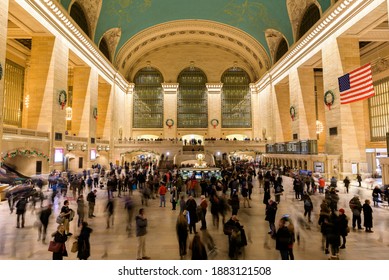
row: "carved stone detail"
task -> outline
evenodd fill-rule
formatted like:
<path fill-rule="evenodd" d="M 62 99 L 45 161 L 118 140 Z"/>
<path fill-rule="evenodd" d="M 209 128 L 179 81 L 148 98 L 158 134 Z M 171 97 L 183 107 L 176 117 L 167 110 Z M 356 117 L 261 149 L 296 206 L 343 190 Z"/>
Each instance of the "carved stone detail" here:
<path fill-rule="evenodd" d="M 113 28 L 104 33 L 103 37 L 104 37 L 108 45 L 109 52 L 112 58 L 112 61 L 115 56 L 116 48 L 118 44 L 121 37 L 121 29 L 119 28 Z"/>
<path fill-rule="evenodd" d="M 102 5 L 102 0 L 77 0 L 74 2 L 78 2 L 83 8 L 87 18 L 89 25 L 90 31 L 90 35 L 93 40 L 96 28 Z"/>
<path fill-rule="evenodd" d="M 282 33 L 274 29 L 268 29 L 266 30 L 265 31 L 265 36 L 269 49 L 271 57 L 274 64 L 275 59 L 275 55 L 280 41 L 281 41 L 283 37 Z"/>
<path fill-rule="evenodd" d="M 287 8 L 289 16 L 289 17 L 293 31 L 294 40 L 296 40 L 298 31 L 299 30 L 299 26 L 303 16 L 306 10 L 311 4 L 315 4 L 319 9 L 321 14 L 321 7 L 317 0 L 287 0 Z"/>
<path fill-rule="evenodd" d="M 375 62 L 372 66 L 372 73 L 375 74 L 382 72 L 388 69 L 389 69 L 389 60 L 386 58 L 380 58 L 379 60 Z"/>

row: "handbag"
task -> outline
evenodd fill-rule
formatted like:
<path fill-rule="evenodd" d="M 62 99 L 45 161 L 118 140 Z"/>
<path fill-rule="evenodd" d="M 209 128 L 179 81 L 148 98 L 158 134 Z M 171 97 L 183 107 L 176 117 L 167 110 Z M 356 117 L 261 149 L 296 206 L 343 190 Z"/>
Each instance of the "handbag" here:
<path fill-rule="evenodd" d="M 76 253 L 78 250 L 78 241 L 74 241 L 71 248 L 71 252 Z"/>
<path fill-rule="evenodd" d="M 53 241 L 50 241 L 48 249 L 48 251 L 55 253 L 58 253 L 62 251 L 63 249 L 64 243 L 57 242 Z"/>
<path fill-rule="evenodd" d="M 58 215 L 56 219 L 56 223 L 61 224 L 65 223 L 64 222 L 64 218 L 61 214 L 59 215 Z"/>

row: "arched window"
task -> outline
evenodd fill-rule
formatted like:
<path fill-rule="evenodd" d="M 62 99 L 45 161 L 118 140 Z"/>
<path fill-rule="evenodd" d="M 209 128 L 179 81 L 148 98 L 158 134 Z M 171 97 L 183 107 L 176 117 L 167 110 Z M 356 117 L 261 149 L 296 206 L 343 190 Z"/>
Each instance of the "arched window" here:
<path fill-rule="evenodd" d="M 135 81 L 133 111 L 133 128 L 163 128 L 163 91 L 161 83 L 163 83 L 163 78 L 161 73 L 157 70 L 151 67 L 147 67 L 138 71 L 135 77 Z"/>
<path fill-rule="evenodd" d="M 320 19 L 320 12 L 318 7 L 314 4 L 310 5 L 304 14 L 304 15 L 301 21 L 300 26 L 298 33 L 297 40 L 298 40 L 305 35 L 304 34 Z"/>
<path fill-rule="evenodd" d="M 275 62 L 277 62 L 288 50 L 288 45 L 285 39 L 286 38 L 282 38 L 278 45 L 275 55 Z"/>
<path fill-rule="evenodd" d="M 222 115 L 222 128 L 251 128 L 252 124 L 251 113 L 251 95 L 249 87 L 250 79 L 247 73 L 242 69 L 235 67 L 229 69 L 223 73 L 221 80 L 223 84 L 221 107 Z"/>
<path fill-rule="evenodd" d="M 178 77 L 179 86 L 178 97 L 178 113 L 177 128 L 204 128 L 208 127 L 208 109 L 206 87 L 207 78 L 203 71 L 195 67 L 191 67 L 183 70 Z"/>
<path fill-rule="evenodd" d="M 106 42 L 105 38 L 101 38 L 103 39 L 101 40 L 99 45 L 99 49 L 108 60 L 111 61 L 110 56 L 110 54 L 107 42 Z"/>
<path fill-rule="evenodd" d="M 73 19 L 84 32 L 89 38 L 90 36 L 89 27 L 88 22 L 86 18 L 85 14 L 81 6 L 76 2 L 72 5 L 70 12 L 70 15 Z"/>

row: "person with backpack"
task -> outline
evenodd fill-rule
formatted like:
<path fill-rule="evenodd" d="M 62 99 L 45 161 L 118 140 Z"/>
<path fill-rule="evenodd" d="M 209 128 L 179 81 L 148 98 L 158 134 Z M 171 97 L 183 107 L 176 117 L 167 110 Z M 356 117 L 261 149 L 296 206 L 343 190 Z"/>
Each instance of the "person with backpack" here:
<path fill-rule="evenodd" d="M 27 207 L 27 200 L 26 198 L 22 196 L 19 200 L 16 205 L 17 223 L 17 228 L 20 228 L 20 219 L 21 221 L 21 227 L 24 228 L 25 222 L 25 214 Z"/>

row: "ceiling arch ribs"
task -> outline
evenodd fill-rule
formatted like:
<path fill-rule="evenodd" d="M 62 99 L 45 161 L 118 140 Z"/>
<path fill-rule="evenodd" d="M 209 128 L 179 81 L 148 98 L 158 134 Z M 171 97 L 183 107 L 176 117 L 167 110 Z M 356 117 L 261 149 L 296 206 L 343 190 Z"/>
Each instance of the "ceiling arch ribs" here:
<path fill-rule="evenodd" d="M 201 43 L 211 47 L 227 50 L 242 58 L 242 63 L 249 66 L 244 67 L 255 80 L 259 79 L 270 67 L 270 60 L 263 46 L 251 36 L 244 32 L 236 28 L 215 22 L 202 20 L 179 20 L 152 27 L 141 32 L 127 41 L 119 51 L 115 61 L 115 64 L 118 69 L 127 79 L 134 75 L 133 71 L 128 74 L 128 69 L 133 68 L 134 63 L 139 63 L 139 59 L 146 53 L 159 48 L 164 48 L 179 43 L 185 43 L 189 44 L 196 43 Z"/>

